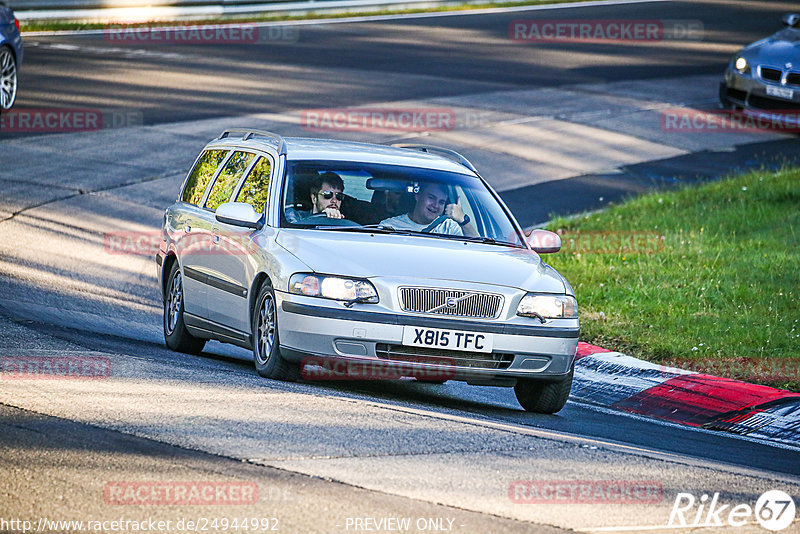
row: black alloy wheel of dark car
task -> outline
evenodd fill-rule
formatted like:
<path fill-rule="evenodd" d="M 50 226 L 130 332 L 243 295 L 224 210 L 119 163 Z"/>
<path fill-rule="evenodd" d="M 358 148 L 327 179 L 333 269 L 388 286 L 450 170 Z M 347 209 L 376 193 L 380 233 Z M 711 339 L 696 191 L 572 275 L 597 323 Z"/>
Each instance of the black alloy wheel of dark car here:
<path fill-rule="evenodd" d="M 277 308 L 274 290 L 269 283 L 264 283 L 261 287 L 256 300 L 255 312 L 252 319 L 253 345 L 255 368 L 262 377 L 285 381 L 295 381 L 299 376 L 299 366 L 285 359 L 280 352 L 278 332 L 278 319 Z"/>
<path fill-rule="evenodd" d="M 164 301 L 163 324 L 165 342 L 168 347 L 174 351 L 192 354 L 199 354 L 204 348 L 206 340 L 192 336 L 186 328 L 184 320 L 184 303 L 183 278 L 177 261 L 174 261 L 169 272 Z"/>
<path fill-rule="evenodd" d="M 574 365 L 567 376 L 562 380 L 554 382 L 530 379 L 519 379 L 514 389 L 515 394 L 519 403 L 526 411 L 547 414 L 552 414 L 561 410 L 567 402 L 573 381 Z"/>

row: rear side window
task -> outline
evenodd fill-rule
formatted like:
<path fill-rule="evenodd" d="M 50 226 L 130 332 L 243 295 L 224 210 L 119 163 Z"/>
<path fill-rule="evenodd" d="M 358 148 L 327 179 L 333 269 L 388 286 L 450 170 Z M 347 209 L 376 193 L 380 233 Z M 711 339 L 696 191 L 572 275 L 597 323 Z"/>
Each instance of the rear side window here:
<path fill-rule="evenodd" d="M 269 159 L 265 157 L 261 157 L 256 163 L 249 174 L 237 198 L 237 201 L 247 203 L 253 206 L 258 214 L 263 211 L 268 195 L 271 171 L 271 163 Z"/>
<path fill-rule="evenodd" d="M 181 200 L 191 204 L 198 205 L 208 184 L 213 177 L 218 167 L 228 152 L 225 150 L 208 150 L 203 153 L 196 163 L 186 183 Z"/>
<path fill-rule="evenodd" d="M 208 197 L 205 208 L 215 210 L 222 203 L 229 201 L 234 189 L 245 171 L 254 157 L 254 154 L 240 151 L 235 151 L 218 176 Z"/>

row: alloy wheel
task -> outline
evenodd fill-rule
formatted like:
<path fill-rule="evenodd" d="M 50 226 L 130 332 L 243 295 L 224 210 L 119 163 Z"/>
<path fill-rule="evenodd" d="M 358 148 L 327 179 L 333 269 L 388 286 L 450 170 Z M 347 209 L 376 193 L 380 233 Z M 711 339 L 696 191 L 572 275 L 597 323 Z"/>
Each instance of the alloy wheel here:
<path fill-rule="evenodd" d="M 167 333 L 172 334 L 175 330 L 181 309 L 183 293 L 182 288 L 182 276 L 179 270 L 177 271 L 173 279 L 167 303 Z"/>
<path fill-rule="evenodd" d="M 0 106 L 3 109 L 10 109 L 15 100 L 17 89 L 17 73 L 16 62 L 11 51 L 7 46 L 0 49 Z"/>
<path fill-rule="evenodd" d="M 259 312 L 257 333 L 258 337 L 258 357 L 261 364 L 266 364 L 270 357 L 273 349 L 275 334 L 275 304 L 272 295 L 268 293 L 265 297 Z"/>

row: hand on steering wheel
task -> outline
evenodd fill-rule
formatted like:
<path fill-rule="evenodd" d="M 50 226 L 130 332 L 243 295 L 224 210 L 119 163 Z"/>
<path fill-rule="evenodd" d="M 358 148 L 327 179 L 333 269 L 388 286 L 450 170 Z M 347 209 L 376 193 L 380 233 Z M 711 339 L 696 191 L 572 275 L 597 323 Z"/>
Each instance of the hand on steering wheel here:
<path fill-rule="evenodd" d="M 308 219 L 320 219 L 324 218 L 337 219 L 345 219 L 345 216 L 336 208 L 329 207 L 324 210 L 318 213 L 312 214 L 305 218 Z"/>

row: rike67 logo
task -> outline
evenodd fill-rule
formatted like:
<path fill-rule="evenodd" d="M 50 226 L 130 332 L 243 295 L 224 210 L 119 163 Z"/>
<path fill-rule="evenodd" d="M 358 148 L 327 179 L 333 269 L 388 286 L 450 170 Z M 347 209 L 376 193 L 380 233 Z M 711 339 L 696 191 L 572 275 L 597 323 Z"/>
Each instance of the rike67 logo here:
<path fill-rule="evenodd" d="M 777 532 L 787 528 L 794 520 L 796 513 L 795 503 L 791 496 L 780 490 L 771 490 L 762 494 L 756 501 L 754 506 L 745 503 L 733 505 L 720 503 L 718 491 L 711 496 L 704 494 L 697 498 L 692 493 L 678 493 L 669 518 L 668 527 L 740 527 L 751 524 L 755 521 L 762 527 L 768 530 Z"/>

